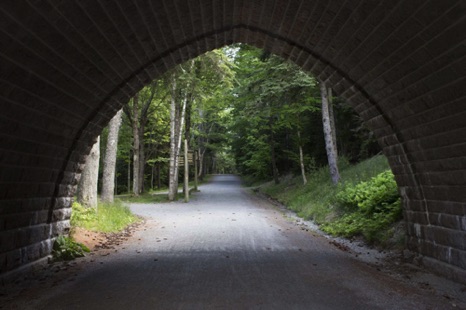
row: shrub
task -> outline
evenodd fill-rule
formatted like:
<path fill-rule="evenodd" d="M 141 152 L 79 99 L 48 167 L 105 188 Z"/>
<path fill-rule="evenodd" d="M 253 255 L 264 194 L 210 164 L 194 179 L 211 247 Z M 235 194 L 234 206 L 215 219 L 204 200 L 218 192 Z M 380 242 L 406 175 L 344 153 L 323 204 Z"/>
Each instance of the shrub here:
<path fill-rule="evenodd" d="M 87 208 L 83 206 L 79 203 L 77 202 L 73 202 L 72 208 L 72 212 L 70 220 L 71 225 L 74 226 L 80 226 L 86 223 L 92 222 L 97 220 L 97 209 L 93 208 Z"/>
<path fill-rule="evenodd" d="M 84 245 L 80 243 L 73 241 L 70 237 L 60 236 L 54 242 L 52 254 L 55 260 L 59 261 L 64 260 L 71 260 L 76 258 L 85 256 L 85 252 L 90 252 L 90 249 Z"/>
<path fill-rule="evenodd" d="M 393 175 L 389 169 L 388 162 L 384 156 L 376 156 L 355 165 L 350 165 L 348 161 L 343 158 L 339 159 L 339 166 L 342 179 L 344 183 L 337 186 L 333 185 L 329 176 L 328 167 L 322 167 L 310 172 L 307 185 L 302 185 L 301 177 L 285 180 L 276 186 L 272 181 L 261 186 L 261 191 L 281 202 L 300 216 L 306 219 L 311 219 L 317 224 L 321 225 L 321 229 L 329 234 L 347 237 L 361 235 L 368 241 L 372 243 L 383 244 L 394 232 L 392 224 L 401 218 L 400 198 L 397 191 L 397 186 Z"/>
<path fill-rule="evenodd" d="M 394 179 L 393 173 L 389 170 L 381 173 L 366 182 L 361 182 L 355 185 L 348 185 L 336 195 L 337 201 L 341 206 L 352 211 L 358 210 L 366 214 L 384 212 L 391 208 L 390 206 L 395 203 L 400 199 L 397 189 L 397 185 Z"/>
<path fill-rule="evenodd" d="M 388 238 L 390 233 L 388 228 L 401 218 L 401 201 L 397 190 L 397 186 L 391 171 L 385 171 L 368 181 L 359 183 L 355 185 L 348 185 L 336 195 L 337 204 L 343 209 L 344 213 L 341 217 L 332 222 L 324 223 L 321 228 L 324 231 L 333 235 L 337 235 L 347 237 L 362 235 L 368 242 L 375 243 L 382 243 Z"/>

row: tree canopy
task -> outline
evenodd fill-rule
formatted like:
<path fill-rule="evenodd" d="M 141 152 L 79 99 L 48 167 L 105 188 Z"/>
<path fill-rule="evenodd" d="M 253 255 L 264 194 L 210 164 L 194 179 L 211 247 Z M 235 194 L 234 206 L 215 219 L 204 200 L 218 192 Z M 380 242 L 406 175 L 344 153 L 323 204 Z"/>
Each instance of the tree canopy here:
<path fill-rule="evenodd" d="M 183 122 L 178 123 L 178 137 L 189 140 L 189 148 L 199 152 L 200 163 L 198 172 L 200 176 L 211 173 L 238 173 L 262 179 L 276 179 L 285 175 L 302 173 L 305 181 L 305 174 L 327 163 L 321 114 L 321 96 L 318 81 L 311 75 L 303 71 L 295 64 L 262 50 L 243 44 L 237 44 L 209 52 L 178 66 L 147 85 L 126 105 L 118 145 L 116 172 L 117 193 L 134 192 L 135 185 L 140 192 L 168 186 L 169 180 L 170 146 L 171 104 L 178 105 L 178 110 L 174 111 L 178 118 L 184 117 Z M 340 98 L 333 96 L 332 108 L 334 112 L 336 145 L 341 156 L 352 162 L 361 160 L 381 151 L 372 136 L 352 109 Z M 105 143 L 101 143 L 102 152 L 105 153 Z M 106 142 L 106 133 L 102 138 Z"/>

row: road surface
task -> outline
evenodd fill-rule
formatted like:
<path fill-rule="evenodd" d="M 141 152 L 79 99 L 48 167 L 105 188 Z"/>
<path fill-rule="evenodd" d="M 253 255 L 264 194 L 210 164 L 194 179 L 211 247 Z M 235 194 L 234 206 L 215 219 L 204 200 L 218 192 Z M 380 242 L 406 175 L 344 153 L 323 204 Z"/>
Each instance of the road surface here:
<path fill-rule="evenodd" d="M 57 286 L 33 304 L 35 309 L 284 309 L 454 309 L 454 303 L 427 290 L 400 282 L 331 245 L 327 239 L 315 233 L 304 231 L 282 215 L 275 207 L 243 190 L 237 176 L 219 175 L 201 189 L 188 204 L 181 202 L 162 204 L 133 204 L 132 211 L 147 218 L 146 224 L 125 243 L 116 248 L 110 255 L 95 257 L 94 262 L 85 268 L 73 280 Z"/>

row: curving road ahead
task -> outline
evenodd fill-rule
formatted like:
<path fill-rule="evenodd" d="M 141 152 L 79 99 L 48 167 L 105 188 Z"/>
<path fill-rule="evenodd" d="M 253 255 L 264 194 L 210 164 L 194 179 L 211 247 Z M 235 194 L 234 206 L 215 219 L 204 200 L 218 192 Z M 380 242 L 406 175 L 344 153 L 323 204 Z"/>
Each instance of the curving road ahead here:
<path fill-rule="evenodd" d="M 58 287 L 39 302 L 33 309 L 260 309 L 448 309 L 453 306 L 445 300 L 415 286 L 400 283 L 383 273 L 356 260 L 346 253 L 329 244 L 328 240 L 315 234 L 302 230 L 284 217 L 277 209 L 243 190 L 238 177 L 227 175 L 214 177 L 209 184 L 204 185 L 189 204 L 181 203 L 131 205 L 133 211 L 147 218 L 146 225 L 137 231 L 127 243 L 122 245 L 111 255 L 98 257 L 96 262 L 86 267 L 74 281 Z"/>

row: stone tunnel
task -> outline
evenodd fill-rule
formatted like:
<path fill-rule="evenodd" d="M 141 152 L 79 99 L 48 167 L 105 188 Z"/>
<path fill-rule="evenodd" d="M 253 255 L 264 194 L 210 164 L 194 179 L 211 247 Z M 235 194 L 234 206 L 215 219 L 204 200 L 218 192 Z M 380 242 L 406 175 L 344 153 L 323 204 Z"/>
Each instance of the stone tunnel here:
<path fill-rule="evenodd" d="M 141 0 L 135 1 L 107 0 L 60 1 L 56 0 L 0 1 L 0 271 L 4 275 L 45 258 L 50 254 L 53 239 L 69 229 L 70 205 L 83 164 L 93 142 L 116 112 L 144 85 L 176 65 L 213 49 L 239 42 L 265 49 L 292 61 L 331 85 L 335 92 L 350 103 L 376 135 L 395 175 L 403 201 L 409 249 L 421 255 L 426 266 L 455 278 L 466 278 L 466 3 L 462 0 L 354 0 L 253 0 Z"/>

